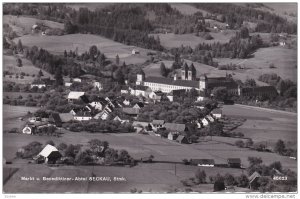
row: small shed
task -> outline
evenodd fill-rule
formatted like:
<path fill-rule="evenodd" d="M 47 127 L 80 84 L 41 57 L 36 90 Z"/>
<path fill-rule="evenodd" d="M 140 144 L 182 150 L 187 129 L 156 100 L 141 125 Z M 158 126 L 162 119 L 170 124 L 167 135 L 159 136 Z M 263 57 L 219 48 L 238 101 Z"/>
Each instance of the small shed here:
<path fill-rule="evenodd" d="M 135 54 L 140 54 L 140 51 L 136 49 L 133 49 L 132 52 L 133 56 Z"/>

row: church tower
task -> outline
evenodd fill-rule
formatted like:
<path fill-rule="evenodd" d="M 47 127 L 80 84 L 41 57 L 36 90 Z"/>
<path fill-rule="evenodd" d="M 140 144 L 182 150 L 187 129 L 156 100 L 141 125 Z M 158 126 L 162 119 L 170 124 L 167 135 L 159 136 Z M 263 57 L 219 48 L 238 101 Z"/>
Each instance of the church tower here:
<path fill-rule="evenodd" d="M 145 74 L 141 69 L 141 71 L 137 73 L 137 76 L 136 85 L 143 85 L 143 83 L 145 79 Z"/>
<path fill-rule="evenodd" d="M 206 75 L 205 74 L 200 76 L 199 87 L 200 91 L 205 91 L 207 88 L 207 82 L 208 80 Z"/>
<path fill-rule="evenodd" d="M 183 80 L 187 80 L 188 78 L 188 66 L 185 62 L 183 66 L 181 69 L 181 79 Z"/>
<path fill-rule="evenodd" d="M 191 65 L 189 67 L 188 71 L 188 75 L 187 79 L 190 80 L 195 80 L 196 78 L 196 70 L 192 62 Z"/>

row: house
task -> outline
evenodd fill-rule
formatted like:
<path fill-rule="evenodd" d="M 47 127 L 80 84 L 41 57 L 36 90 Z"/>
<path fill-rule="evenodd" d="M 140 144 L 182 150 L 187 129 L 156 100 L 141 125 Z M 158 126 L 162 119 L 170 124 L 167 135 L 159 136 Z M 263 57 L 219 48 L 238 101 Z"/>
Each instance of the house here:
<path fill-rule="evenodd" d="M 137 117 L 139 113 L 140 109 L 134 108 L 123 108 L 122 110 L 124 114 L 128 115 L 132 117 Z"/>
<path fill-rule="evenodd" d="M 37 133 L 39 129 L 51 126 L 52 126 L 54 125 L 47 123 L 49 122 L 41 122 L 37 124 L 30 124 L 30 123 L 25 126 L 22 130 L 22 133 L 26 134 L 30 134 L 32 135 Z"/>
<path fill-rule="evenodd" d="M 79 78 L 73 78 L 73 82 L 76 82 L 81 83 L 83 81 Z"/>
<path fill-rule="evenodd" d="M 219 108 L 217 108 L 213 110 L 212 109 L 211 113 L 214 118 L 219 119 L 222 117 L 222 110 Z"/>
<path fill-rule="evenodd" d="M 121 92 L 120 90 L 121 94 L 128 94 L 129 92 L 129 88 L 126 84 L 126 86 L 122 86 L 121 88 Z"/>
<path fill-rule="evenodd" d="M 95 81 L 94 83 L 93 81 L 93 86 L 99 90 L 99 91 L 103 90 L 103 87 L 101 83 L 97 81 Z"/>
<path fill-rule="evenodd" d="M 36 87 L 40 89 L 43 88 L 47 88 L 45 87 L 53 85 L 54 81 L 55 80 L 51 80 L 50 78 L 38 78 L 40 79 L 35 79 L 31 84 L 30 86 L 31 88 Z"/>
<path fill-rule="evenodd" d="M 150 94 L 148 96 L 149 98 L 155 100 L 156 101 L 160 101 L 162 97 L 164 94 L 163 92 L 159 91 L 154 91 L 150 92 Z"/>
<path fill-rule="evenodd" d="M 65 82 L 65 87 L 69 87 L 73 84 L 71 82 Z"/>
<path fill-rule="evenodd" d="M 23 128 L 22 133 L 25 134 L 33 134 L 33 131 L 32 127 L 31 127 L 27 125 Z"/>
<path fill-rule="evenodd" d="M 251 189 L 255 189 L 259 186 L 258 181 L 258 179 L 262 176 L 257 172 L 255 170 L 255 172 L 251 174 L 248 178 L 249 182 L 249 188 Z"/>
<path fill-rule="evenodd" d="M 149 91 L 149 87 L 140 85 L 137 85 L 135 86 L 131 88 L 131 87 L 129 88 L 131 96 L 132 95 L 137 96 L 141 96 L 146 97 L 146 93 L 149 92 L 151 92 L 151 88 Z"/>
<path fill-rule="evenodd" d="M 177 133 L 171 133 L 171 131 L 168 135 L 168 139 L 171 140 L 176 140 L 178 138 L 179 134 Z"/>
<path fill-rule="evenodd" d="M 132 107 L 135 108 L 140 109 L 144 107 L 144 104 L 142 102 L 138 102 Z"/>
<path fill-rule="evenodd" d="M 65 123 L 70 121 L 74 119 L 74 116 L 70 113 L 60 113 L 59 116 L 61 120 L 62 123 Z"/>
<path fill-rule="evenodd" d="M 126 99 L 123 101 L 123 103 L 125 106 L 129 106 L 130 104 L 130 100 Z"/>
<path fill-rule="evenodd" d="M 89 104 L 89 105 L 98 110 L 103 110 L 105 106 L 106 106 L 108 102 L 103 98 L 102 97 L 98 97 L 90 103 Z"/>
<path fill-rule="evenodd" d="M 72 91 L 68 94 L 68 98 L 67 96 L 69 102 L 72 102 L 76 100 L 80 100 L 81 98 L 80 97 L 85 95 L 85 92 L 80 92 Z"/>
<path fill-rule="evenodd" d="M 140 54 L 139 50 L 135 49 L 133 49 L 132 52 L 133 55 L 138 54 Z"/>
<path fill-rule="evenodd" d="M 124 119 L 123 117 L 122 120 L 120 116 L 117 116 L 112 120 L 117 121 L 118 121 L 122 123 L 127 123 L 130 121 L 128 119 Z"/>
<path fill-rule="evenodd" d="M 241 159 L 239 158 L 228 158 L 227 161 L 229 167 L 234 168 L 241 168 Z"/>
<path fill-rule="evenodd" d="M 107 109 L 104 109 L 104 110 L 94 116 L 94 119 L 99 119 L 99 118 L 103 120 L 105 120 L 109 117 L 110 113 Z"/>
<path fill-rule="evenodd" d="M 91 112 L 90 109 L 90 108 L 85 107 L 81 107 L 79 108 L 73 108 L 70 112 L 71 114 L 75 116 L 77 114 L 80 112 Z"/>
<path fill-rule="evenodd" d="M 209 121 L 210 122 L 214 122 L 215 121 L 213 117 L 209 115 L 206 116 L 206 117 Z"/>
<path fill-rule="evenodd" d="M 165 127 L 167 131 L 168 130 L 170 132 L 176 133 L 180 133 L 186 131 L 187 129 L 185 124 L 171 123 L 165 123 Z"/>
<path fill-rule="evenodd" d="M 179 135 L 176 140 L 178 142 L 182 144 L 188 144 L 189 143 L 188 139 L 184 136 L 183 135 Z"/>
<path fill-rule="evenodd" d="M 184 89 L 179 89 L 177 90 L 173 90 L 167 94 L 167 98 L 168 98 L 170 102 L 177 101 L 179 101 L 185 94 L 186 90 Z"/>
<path fill-rule="evenodd" d="M 152 122 L 152 126 L 155 128 L 163 128 L 165 123 L 165 121 L 163 120 L 153 120 Z"/>
<path fill-rule="evenodd" d="M 191 159 L 190 162 L 191 165 L 199 166 L 208 167 L 214 167 L 215 165 L 215 163 L 213 159 Z"/>
<path fill-rule="evenodd" d="M 204 118 L 200 120 L 202 121 L 201 122 L 204 127 L 208 126 L 209 124 L 209 123 L 208 119 Z"/>
<path fill-rule="evenodd" d="M 52 113 L 49 117 L 49 122 L 53 124 L 57 127 L 62 127 L 62 121 L 58 113 Z"/>
<path fill-rule="evenodd" d="M 285 46 L 286 44 L 286 42 L 284 41 L 280 41 L 279 44 L 281 46 Z"/>
<path fill-rule="evenodd" d="M 83 121 L 91 120 L 92 118 L 91 113 L 87 111 L 81 111 L 77 112 L 74 116 L 74 120 Z"/>
<path fill-rule="evenodd" d="M 51 145 L 47 144 L 43 150 L 39 153 L 35 159 L 43 158 L 41 159 L 43 159 L 45 163 L 50 163 L 55 164 L 57 160 L 58 160 L 62 157 L 61 153 L 57 150 L 57 148 Z"/>

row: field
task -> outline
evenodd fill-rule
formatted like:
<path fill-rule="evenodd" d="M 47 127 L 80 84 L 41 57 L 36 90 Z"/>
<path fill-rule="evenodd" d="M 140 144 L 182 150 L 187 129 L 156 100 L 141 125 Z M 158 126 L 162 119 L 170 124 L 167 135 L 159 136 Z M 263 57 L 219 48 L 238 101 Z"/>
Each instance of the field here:
<path fill-rule="evenodd" d="M 189 46 L 193 48 L 200 43 L 208 43 L 208 44 L 216 42 L 225 43 L 229 42 L 229 39 L 234 35 L 234 31 L 226 30 L 226 31 L 222 33 L 221 32 L 215 33 L 210 31 L 210 35 L 215 39 L 210 40 L 206 40 L 201 37 L 198 37 L 193 34 L 181 34 L 183 35 L 171 33 L 165 34 L 159 33 L 161 34 L 150 34 L 156 36 L 158 35 L 160 39 L 162 46 L 163 46 L 167 48 L 171 48 L 180 47 L 181 45 L 185 46 Z"/>
<path fill-rule="evenodd" d="M 87 8 L 91 11 L 95 11 L 97 8 L 97 10 L 102 9 L 113 4 L 114 3 L 96 3 L 98 4 L 92 3 L 69 3 L 68 2 L 67 7 L 69 7 L 78 11 L 81 8 Z"/>
<path fill-rule="evenodd" d="M 20 16 L 19 17 L 11 15 L 4 15 L 3 18 L 3 23 L 5 23 L 9 24 L 16 33 L 20 36 L 31 33 L 32 26 L 37 23 L 37 22 L 42 23 L 46 26 L 50 27 L 51 28 L 64 29 L 64 25 L 63 23 L 53 22 L 55 21 L 43 20 L 37 19 L 32 17 Z"/>
<path fill-rule="evenodd" d="M 264 109 L 259 108 L 240 105 L 223 105 L 223 114 L 237 117 L 246 118 L 247 120 L 244 124 L 236 129 L 237 132 L 241 132 L 247 137 L 252 138 L 254 142 L 260 142 L 264 141 L 269 145 L 273 145 L 279 138 L 287 142 L 296 143 L 297 137 L 297 114 L 288 112 Z"/>
<path fill-rule="evenodd" d="M 178 3 L 173 3 L 171 4 L 170 4 L 173 9 L 177 9 L 181 14 L 186 15 L 192 15 L 196 13 L 196 12 L 200 12 L 204 15 L 202 16 L 206 16 L 206 15 L 208 12 L 197 8 L 193 6 L 188 4 Z"/>
<path fill-rule="evenodd" d="M 284 79 L 289 79 L 296 82 L 297 80 L 297 51 L 293 49 L 289 49 L 284 47 L 279 46 L 277 47 L 262 48 L 256 51 L 253 58 L 245 59 L 236 59 L 222 58 L 214 59 L 221 64 L 238 64 L 248 69 L 242 72 L 238 72 L 254 77 L 257 79 L 261 74 L 268 73 L 275 73 L 280 76 Z M 269 66 L 272 62 L 276 68 L 269 68 Z"/>
<path fill-rule="evenodd" d="M 78 53 L 80 54 L 85 52 L 89 50 L 92 45 L 96 45 L 101 52 L 105 54 L 106 57 L 114 61 L 117 54 L 119 55 L 121 64 L 124 60 L 128 64 L 132 64 L 143 63 L 148 59 L 147 54 L 150 50 L 148 50 L 133 46 L 128 46 L 121 43 L 115 42 L 100 36 L 87 34 L 68 34 L 70 35 L 56 36 L 29 35 L 23 36 L 14 40 L 16 41 L 20 39 L 24 45 L 28 46 L 32 46 L 36 45 L 37 46 L 45 49 L 54 54 L 63 54 L 64 50 L 71 51 L 69 50 L 75 51 L 78 47 Z M 131 52 L 134 49 L 138 49 L 141 53 L 133 56 Z"/>
<path fill-rule="evenodd" d="M 33 112 L 39 109 L 35 107 L 29 107 L 15 106 L 3 105 L 3 115 L 5 116 L 3 119 L 3 130 L 9 130 L 13 128 L 18 128 L 24 125 L 25 121 L 21 121 L 17 118 L 27 115 L 28 111 Z"/>

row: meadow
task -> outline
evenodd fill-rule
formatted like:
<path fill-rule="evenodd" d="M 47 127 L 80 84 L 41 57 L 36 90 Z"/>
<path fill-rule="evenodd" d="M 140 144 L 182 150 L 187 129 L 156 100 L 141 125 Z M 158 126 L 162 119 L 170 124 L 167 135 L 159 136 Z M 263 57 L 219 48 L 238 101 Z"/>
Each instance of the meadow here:
<path fill-rule="evenodd" d="M 88 34 L 72 34 L 60 36 L 49 36 L 35 35 L 29 34 L 31 35 L 25 35 L 14 40 L 16 42 L 20 39 L 24 45 L 29 46 L 36 46 L 45 49 L 54 54 L 63 54 L 65 50 L 70 52 L 70 50 L 74 51 L 78 48 L 78 53 L 81 54 L 89 50 L 92 45 L 96 45 L 99 50 L 104 53 L 106 57 L 114 61 L 116 56 L 119 55 L 120 63 L 126 62 L 126 64 L 133 64 L 144 63 L 148 58 L 147 53 L 151 51 L 149 50 L 133 46 L 130 46 L 110 40 L 100 36 Z M 136 49 L 140 51 L 140 54 L 132 55 L 132 49 Z"/>

